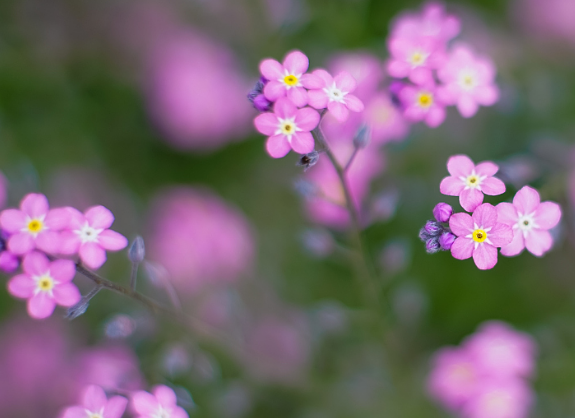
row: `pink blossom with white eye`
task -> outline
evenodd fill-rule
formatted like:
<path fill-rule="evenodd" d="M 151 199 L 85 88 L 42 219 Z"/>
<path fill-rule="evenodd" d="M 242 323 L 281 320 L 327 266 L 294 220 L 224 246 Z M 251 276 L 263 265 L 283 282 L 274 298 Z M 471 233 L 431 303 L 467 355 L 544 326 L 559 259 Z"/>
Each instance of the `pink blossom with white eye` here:
<path fill-rule="evenodd" d="M 434 128 L 440 125 L 445 119 L 446 115 L 444 98 L 442 97 L 441 92 L 432 84 L 424 86 L 404 86 L 399 93 L 400 99 L 404 107 L 404 117 L 411 122 L 416 122 L 423 121 L 430 127 Z"/>
<path fill-rule="evenodd" d="M 83 214 L 74 208 L 68 207 L 69 219 L 67 228 L 61 232 L 61 238 L 60 253 L 69 255 L 78 253 L 80 258 L 85 265 L 93 269 L 97 269 L 103 265 L 106 260 L 106 250 L 111 251 L 117 251 L 125 248 L 128 244 L 128 240 L 122 235 L 109 229 L 114 221 L 114 215 L 106 208 L 102 206 L 95 206 L 90 208 Z"/>
<path fill-rule="evenodd" d="M 498 215 L 498 219 L 503 222 L 512 227 L 514 235 L 511 243 L 501 249 L 501 253 L 506 256 L 514 256 L 520 254 L 524 248 L 536 256 L 541 256 L 546 252 L 550 250 L 553 244 L 553 240 L 551 234 L 547 231 L 554 227 L 559 223 L 561 216 L 561 207 L 556 203 L 547 201 L 541 203 L 539 194 L 536 190 L 528 186 L 525 186 L 516 193 L 512 204 L 504 202 L 497 205 Z"/>
<path fill-rule="evenodd" d="M 264 94 L 267 99 L 274 102 L 283 97 L 287 97 L 298 107 L 304 107 L 308 102 L 308 94 L 305 88 L 320 88 L 321 81 L 311 74 L 305 74 L 309 66 L 309 60 L 307 56 L 300 51 L 291 51 L 285 58 L 282 64 L 273 59 L 267 59 L 262 61 L 260 65 L 260 73 L 269 81 L 264 88 Z"/>
<path fill-rule="evenodd" d="M 48 201 L 45 195 L 32 193 L 25 196 L 21 202 L 20 209 L 5 209 L 0 215 L 0 227 L 10 235 L 7 242 L 8 249 L 13 253 L 17 255 L 23 255 L 35 249 L 38 249 L 48 253 L 57 253 L 59 246 L 59 231 L 64 228 L 69 219 L 68 212 L 62 208 L 50 210 Z"/>
<path fill-rule="evenodd" d="M 445 84 L 442 88 L 445 92 L 449 104 L 455 104 L 462 116 L 468 118 L 472 116 L 478 111 L 479 105 L 486 106 L 490 106 L 497 102 L 499 98 L 499 90 L 495 83 L 496 68 L 490 59 L 483 57 L 474 56 L 471 50 L 462 44 L 453 49 L 444 65 L 438 71 L 438 77 Z"/>
<path fill-rule="evenodd" d="M 114 396 L 108 399 L 103 389 L 100 386 L 92 385 L 86 388 L 82 396 L 82 404 L 66 408 L 61 418 L 121 418 L 129 401 L 124 397 L 120 396 Z"/>
<path fill-rule="evenodd" d="M 506 380 L 492 379 L 484 382 L 478 389 L 474 395 L 464 406 L 461 411 L 462 418 L 526 418 L 529 414 L 529 410 L 533 401 L 533 394 L 527 383 L 519 379 L 510 379 Z"/>
<path fill-rule="evenodd" d="M 429 37 L 413 38 L 392 38 L 388 41 L 388 46 L 391 53 L 391 58 L 387 66 L 389 75 L 396 78 L 401 78 L 408 77 L 414 84 L 423 85 L 433 83 L 433 70 L 441 67 L 445 61 L 445 54 L 443 51 L 443 44 Z"/>
<path fill-rule="evenodd" d="M 390 32 L 392 37 L 410 38 L 419 37 L 426 37 L 444 43 L 444 44 L 459 34 L 461 26 L 460 19 L 454 16 L 446 14 L 444 5 L 436 1 L 426 3 L 419 13 L 408 12 L 401 15 L 394 21 Z"/>
<path fill-rule="evenodd" d="M 28 299 L 27 309 L 30 316 L 37 319 L 42 319 L 50 316 L 54 311 L 56 304 L 66 307 L 70 307 L 79 302 L 81 296 L 79 290 L 71 282 L 75 275 L 76 271 L 74 263 L 69 260 L 57 260 L 51 263 L 44 254 L 37 252 L 31 252 L 24 257 L 23 264 L 24 273 L 11 278 L 8 283 L 8 292 L 17 298 Z"/>
<path fill-rule="evenodd" d="M 132 396 L 132 402 L 133 408 L 138 415 L 137 418 L 190 418 L 185 410 L 177 405 L 177 399 L 173 390 L 165 385 L 158 385 L 153 388 L 151 393 L 144 391 L 137 391 Z"/>
<path fill-rule="evenodd" d="M 266 144 L 266 148 L 270 156 L 274 158 L 280 158 L 285 156 L 291 149 L 300 154 L 305 154 L 314 150 L 314 139 L 310 132 L 319 124 L 320 116 L 316 110 L 310 108 L 298 109 L 288 98 L 279 98 L 274 105 L 274 113 L 263 113 L 257 116 L 254 121 L 257 130 L 261 133 L 269 136 Z"/>
<path fill-rule="evenodd" d="M 308 90 L 309 100 L 309 105 L 316 109 L 322 109 L 327 108 L 339 122 L 345 122 L 348 118 L 350 110 L 354 112 L 361 112 L 364 108 L 363 103 L 355 95 L 351 94 L 356 88 L 356 81 L 346 70 L 333 77 L 326 71 L 322 69 L 318 69 L 311 73 L 321 79 L 321 88 Z"/>

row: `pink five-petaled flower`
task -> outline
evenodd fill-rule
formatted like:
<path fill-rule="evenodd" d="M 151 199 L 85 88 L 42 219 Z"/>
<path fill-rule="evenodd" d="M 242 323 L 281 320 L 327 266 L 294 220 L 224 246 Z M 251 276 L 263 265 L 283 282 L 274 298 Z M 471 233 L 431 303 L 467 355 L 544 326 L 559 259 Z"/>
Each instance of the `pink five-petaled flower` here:
<path fill-rule="evenodd" d="M 327 108 L 339 122 L 345 122 L 348 118 L 350 110 L 354 112 L 359 112 L 363 111 L 364 107 L 363 103 L 356 96 L 351 94 L 356 88 L 356 81 L 346 70 L 333 77 L 326 71 L 322 69 L 313 71 L 313 75 L 317 76 L 321 81 L 322 88 L 317 89 L 313 89 L 308 92 L 309 98 L 309 105 L 317 109 L 322 109 Z"/>
<path fill-rule="evenodd" d="M 497 264 L 497 247 L 502 247 L 510 243 L 513 238 L 513 230 L 507 225 L 497 221 L 497 211 L 495 207 L 490 204 L 486 203 L 479 206 L 471 216 L 466 213 L 457 213 L 451 216 L 449 223 L 450 228 L 457 237 L 451 248 L 452 255 L 457 259 L 464 260 L 472 256 L 477 267 L 482 270 L 491 269 Z"/>
<path fill-rule="evenodd" d="M 433 82 L 433 75 L 432 70 L 440 67 L 445 60 L 445 55 L 442 50 L 444 48 L 442 43 L 430 37 L 426 37 L 406 38 L 401 37 L 397 38 L 391 38 L 388 44 L 392 57 L 388 65 L 388 72 L 392 77 L 401 78 L 407 77 L 414 83 L 420 85 L 427 84 Z"/>
<path fill-rule="evenodd" d="M 151 394 L 145 391 L 139 391 L 134 393 L 132 397 L 133 409 L 139 414 L 136 418 L 189 418 L 185 410 L 177 405 L 177 399 L 173 390 L 165 385 L 159 385 L 154 387 Z"/>
<path fill-rule="evenodd" d="M 446 63 L 438 71 L 438 77 L 445 84 L 444 89 L 448 98 L 449 104 L 455 104 L 462 116 L 467 118 L 472 116 L 478 111 L 479 105 L 490 106 L 494 104 L 499 98 L 499 91 L 494 82 L 496 70 L 491 60 L 481 57 L 475 57 L 469 48 L 461 45 L 454 49 Z"/>
<path fill-rule="evenodd" d="M 267 99 L 274 102 L 280 98 L 287 96 L 298 107 L 304 107 L 308 102 L 308 94 L 305 88 L 319 88 L 319 80 L 314 76 L 310 74 L 304 74 L 308 69 L 309 65 L 309 61 L 306 55 L 299 51 L 292 51 L 284 58 L 283 65 L 273 59 L 266 59 L 261 62 L 260 67 L 261 74 L 269 81 L 264 88 L 264 94 Z"/>
<path fill-rule="evenodd" d="M 0 215 L 0 225 L 10 236 L 7 243 L 8 249 L 13 253 L 17 255 L 22 255 L 28 253 L 36 248 L 48 253 L 56 253 L 59 248 L 59 231 L 64 228 L 68 221 L 68 214 L 66 210 L 62 208 L 50 210 L 47 198 L 44 195 L 31 193 L 25 196 L 21 202 L 20 206 L 20 210 L 14 209 L 6 209 Z"/>
<path fill-rule="evenodd" d="M 121 396 L 113 396 L 108 400 L 103 389 L 100 386 L 92 385 L 86 388 L 82 397 L 82 405 L 79 405 L 66 408 L 61 418 L 121 418 L 127 406 L 128 400 Z"/>
<path fill-rule="evenodd" d="M 416 122 L 423 121 L 430 127 L 434 128 L 440 125 L 444 120 L 446 116 L 445 105 L 442 97 L 439 98 L 437 88 L 432 84 L 424 86 L 404 86 L 399 93 L 400 99 L 404 107 L 404 117 L 411 122 Z"/>
<path fill-rule="evenodd" d="M 125 248 L 128 244 L 128 240 L 122 235 L 109 229 L 114 220 L 113 214 L 106 208 L 102 206 L 95 206 L 90 208 L 83 214 L 74 208 L 68 207 L 69 216 L 69 220 L 67 228 L 61 232 L 61 240 L 60 253 L 65 254 L 73 254 L 78 253 L 80 258 L 85 265 L 93 269 L 97 269 L 103 265 L 106 260 L 106 250 L 111 251 L 117 251 Z"/>
<path fill-rule="evenodd" d="M 512 203 L 501 203 L 497 206 L 498 216 L 498 220 L 512 227 L 514 233 L 512 242 L 502 248 L 501 253 L 506 256 L 514 256 L 520 254 L 524 248 L 536 256 L 541 256 L 551 248 L 553 242 L 552 237 L 548 230 L 556 226 L 561 218 L 561 210 L 558 204 L 551 202 L 540 202 L 540 197 L 538 192 L 529 186 L 525 186 L 517 192 Z"/>
<path fill-rule="evenodd" d="M 465 155 L 456 155 L 449 158 L 447 164 L 447 168 L 451 176 L 444 178 L 440 184 L 440 192 L 445 195 L 455 196 L 459 196 L 461 205 L 467 212 L 473 212 L 483 201 L 484 193 L 488 195 L 499 195 L 505 192 L 506 188 L 502 181 L 492 176 L 496 174 L 499 168 L 497 165 L 489 161 L 482 162 L 475 166 L 471 159 Z"/>
<path fill-rule="evenodd" d="M 14 296 L 19 298 L 28 299 L 27 309 L 31 317 L 38 319 L 49 317 L 53 312 L 56 304 L 67 307 L 72 306 L 80 301 L 81 296 L 79 291 L 75 285 L 71 283 L 76 273 L 74 262 L 67 260 L 57 260 L 51 263 L 44 254 L 37 252 L 31 252 L 24 257 L 23 264 L 24 273 L 11 278 L 8 283 L 8 291 Z"/>
<path fill-rule="evenodd" d="M 265 147 L 272 158 L 280 158 L 285 156 L 292 148 L 296 153 L 305 154 L 314 150 L 314 140 L 310 131 L 314 129 L 318 124 L 320 120 L 320 114 L 315 110 L 310 108 L 298 109 L 288 98 L 280 98 L 274 105 L 274 113 L 264 113 L 257 116 L 254 121 L 257 130 L 261 133 L 269 136 Z"/>

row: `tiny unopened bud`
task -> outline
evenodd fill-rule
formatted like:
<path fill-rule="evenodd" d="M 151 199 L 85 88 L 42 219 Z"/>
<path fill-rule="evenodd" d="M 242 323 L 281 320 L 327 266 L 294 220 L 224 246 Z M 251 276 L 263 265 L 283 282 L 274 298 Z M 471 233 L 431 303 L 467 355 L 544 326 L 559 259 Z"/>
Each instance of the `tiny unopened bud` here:
<path fill-rule="evenodd" d="M 263 77 L 261 77 L 256 83 L 252 90 L 248 93 L 247 97 L 250 102 L 258 111 L 263 112 L 271 110 L 272 102 L 268 101 L 263 94 L 263 90 L 268 80 Z"/>
<path fill-rule="evenodd" d="M 312 182 L 303 179 L 299 179 L 294 182 L 294 189 L 300 194 L 304 197 L 307 198 L 313 197 L 317 194 L 318 190 L 316 185 Z"/>
<path fill-rule="evenodd" d="M 421 241 L 426 242 L 427 242 L 428 239 L 432 238 L 426 230 L 425 228 L 421 228 L 419 232 L 419 237 Z"/>
<path fill-rule="evenodd" d="M 452 215 L 453 211 L 452 207 L 449 204 L 441 202 L 436 205 L 433 210 L 433 215 L 438 222 L 447 223 Z"/>
<path fill-rule="evenodd" d="M 260 94 L 253 99 L 252 104 L 256 110 L 260 111 L 261 112 L 267 112 L 271 110 L 273 103 L 266 98 L 263 94 Z"/>
<path fill-rule="evenodd" d="M 441 224 L 431 220 L 428 220 L 425 225 L 424 228 L 427 233 L 431 236 L 434 237 L 440 235 L 443 231 L 444 230 Z"/>
<path fill-rule="evenodd" d="M 446 251 L 450 250 L 456 238 L 456 237 L 453 233 L 446 231 L 440 236 L 438 240 L 442 250 Z"/>
<path fill-rule="evenodd" d="M 78 303 L 69 308 L 68 309 L 65 316 L 66 319 L 72 320 L 84 314 L 86 311 L 89 305 L 89 300 L 85 300 L 85 298 L 82 298 Z"/>
<path fill-rule="evenodd" d="M 316 164 L 319 160 L 319 152 L 315 151 L 302 155 L 301 157 L 296 164 L 296 166 L 300 166 L 304 167 L 304 171 L 305 171 Z"/>
<path fill-rule="evenodd" d="M 441 248 L 439 241 L 437 238 L 430 238 L 426 243 L 426 251 L 431 254 L 434 253 L 438 252 Z"/>
<path fill-rule="evenodd" d="M 366 124 L 362 124 L 356 133 L 353 139 L 353 143 L 356 148 L 358 149 L 362 149 L 366 147 L 369 143 L 370 139 L 370 127 Z"/>
<path fill-rule="evenodd" d="M 130 246 L 129 251 L 129 258 L 132 263 L 139 263 L 143 261 L 145 257 L 145 246 L 143 238 L 141 236 L 137 236 Z"/>

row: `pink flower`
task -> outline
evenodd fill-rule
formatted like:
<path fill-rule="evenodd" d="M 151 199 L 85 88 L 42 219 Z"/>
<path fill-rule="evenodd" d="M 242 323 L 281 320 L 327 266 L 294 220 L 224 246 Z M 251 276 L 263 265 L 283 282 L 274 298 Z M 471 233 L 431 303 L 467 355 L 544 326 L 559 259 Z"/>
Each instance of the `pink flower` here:
<path fill-rule="evenodd" d="M 274 158 L 280 158 L 285 156 L 292 148 L 296 153 L 305 154 L 314 150 L 314 140 L 310 131 L 314 129 L 318 124 L 320 120 L 320 116 L 318 112 L 310 108 L 298 109 L 288 98 L 281 98 L 274 104 L 274 113 L 263 113 L 257 116 L 254 121 L 257 130 L 264 135 L 270 135 L 265 146 L 270 156 Z"/>
<path fill-rule="evenodd" d="M 445 43 L 456 36 L 460 31 L 460 20 L 456 17 L 452 15 L 446 15 L 444 6 L 441 3 L 433 1 L 426 4 L 423 8 L 422 12 L 418 13 L 408 12 L 401 15 L 394 21 L 391 30 L 391 37 L 411 38 L 416 37 L 427 37 Z"/>
<path fill-rule="evenodd" d="M 8 291 L 14 296 L 19 298 L 28 299 L 28 312 L 31 317 L 38 319 L 49 317 L 53 312 L 56 304 L 67 307 L 74 305 L 80 300 L 81 296 L 76 286 L 71 283 L 76 271 L 74 263 L 69 260 L 57 260 L 51 263 L 43 253 L 33 252 L 25 256 L 23 262 L 24 273 L 11 278 L 8 283 Z"/>
<path fill-rule="evenodd" d="M 384 75 L 383 71 L 383 67 L 378 57 L 364 52 L 357 52 L 355 53 L 345 53 L 334 56 L 330 61 L 328 68 L 332 74 L 337 74 L 343 71 L 350 73 L 357 85 L 354 94 L 364 102 L 372 96 L 377 90 L 378 86 L 383 79 Z"/>
<path fill-rule="evenodd" d="M 433 84 L 423 86 L 405 86 L 399 93 L 400 99 L 404 107 L 404 117 L 408 120 L 414 122 L 424 121 L 430 127 L 434 128 L 440 125 L 444 120 L 446 116 L 445 105 L 445 100 L 437 93 L 440 93 Z"/>
<path fill-rule="evenodd" d="M 499 321 L 492 321 L 482 324 L 478 331 L 471 336 L 463 344 L 475 363 L 483 372 L 495 377 L 501 378 L 530 377 L 533 373 L 536 348 L 534 340 L 530 335 L 516 331 L 506 324 Z"/>
<path fill-rule="evenodd" d="M 520 254 L 524 248 L 536 256 L 541 256 L 551 248 L 553 243 L 552 235 L 547 231 L 556 226 L 561 218 L 561 210 L 559 205 L 553 202 L 540 202 L 540 197 L 538 192 L 529 186 L 525 186 L 516 193 L 512 204 L 504 202 L 497 205 L 498 216 L 498 220 L 512 227 L 513 233 L 513 238 L 512 242 L 502 248 L 501 253 L 506 256 L 514 256 Z"/>
<path fill-rule="evenodd" d="M 74 406 L 66 408 L 62 418 L 121 418 L 127 406 L 128 400 L 121 396 L 113 396 L 108 400 L 103 389 L 99 386 L 91 385 L 86 388 L 82 397 L 82 405 Z"/>
<path fill-rule="evenodd" d="M 334 78 L 326 70 L 318 69 L 312 73 L 321 80 L 321 87 L 317 89 L 312 89 L 308 92 L 309 98 L 309 105 L 314 108 L 321 109 L 327 108 L 339 122 L 345 122 L 349 115 L 349 110 L 355 112 L 359 112 L 363 111 L 364 105 L 355 95 L 349 94 L 356 89 L 356 82 L 352 76 L 346 71 L 341 72 Z"/>
<path fill-rule="evenodd" d="M 46 196 L 32 193 L 25 196 L 20 205 L 21 210 L 13 209 L 6 209 L 0 215 L 0 224 L 3 230 L 10 234 L 7 244 L 9 250 L 16 255 L 22 255 L 28 253 L 36 248 L 48 253 L 55 253 L 58 251 L 60 242 L 58 232 L 67 224 L 69 217 L 68 213 L 64 208 L 49 210 L 49 205 Z"/>
<path fill-rule="evenodd" d="M 305 88 L 321 88 L 321 82 L 317 77 L 310 74 L 305 74 L 309 66 L 309 61 L 306 55 L 299 51 L 293 51 L 286 55 L 282 65 L 278 61 L 271 59 L 263 60 L 260 64 L 260 72 L 269 82 L 265 85 L 264 94 L 268 100 L 274 102 L 281 98 L 287 96 L 298 107 L 304 107 L 308 102 L 308 94 Z"/>
<path fill-rule="evenodd" d="M 455 104 L 462 116 L 467 118 L 472 116 L 477 112 L 479 105 L 490 106 L 497 102 L 499 95 L 499 89 L 494 83 L 496 71 L 494 66 L 490 59 L 479 57 L 475 57 L 472 53 L 470 49 L 465 46 L 460 45 L 452 51 L 447 62 L 439 69 L 438 74 L 439 79 L 445 84 L 444 88 L 450 104 Z"/>
<path fill-rule="evenodd" d="M 366 104 L 365 110 L 363 113 L 364 122 L 370 127 L 371 140 L 375 143 L 380 144 L 384 144 L 391 141 L 398 141 L 404 139 L 407 135 L 409 131 L 409 125 L 406 121 L 401 113 L 393 104 L 387 92 L 379 92 L 372 97 Z"/>
<path fill-rule="evenodd" d="M 106 250 L 111 251 L 117 251 L 125 248 L 128 244 L 128 240 L 122 235 L 109 229 L 114 220 L 114 215 L 106 208 L 102 206 L 95 206 L 90 208 L 83 214 L 74 208 L 68 207 L 69 215 L 69 221 L 65 230 L 61 232 L 60 241 L 61 239 L 60 253 L 65 254 L 73 254 L 78 253 L 83 263 L 87 266 L 93 269 L 97 269 L 103 265 L 106 260 Z"/>
<path fill-rule="evenodd" d="M 387 65 L 387 69 L 390 76 L 398 78 L 408 77 L 414 83 L 420 85 L 427 85 L 434 82 L 432 70 L 439 68 L 443 65 L 445 58 L 443 51 L 444 45 L 433 38 L 427 37 L 414 38 L 392 37 L 388 43 L 392 58 Z"/>
<path fill-rule="evenodd" d="M 497 165 L 489 161 L 484 161 L 475 166 L 471 159 L 465 155 L 456 155 L 449 158 L 447 164 L 447 168 L 451 176 L 444 178 L 440 184 L 440 192 L 445 195 L 455 196 L 459 196 L 460 204 L 466 211 L 471 212 L 483 202 L 484 193 L 488 195 L 498 195 L 505 192 L 505 186 L 502 181 L 492 176 L 496 174 L 499 168 Z"/>
<path fill-rule="evenodd" d="M 165 385 L 158 385 L 152 389 L 153 394 L 145 391 L 141 391 L 135 392 L 132 396 L 133 409 L 139 414 L 137 418 L 187 418 L 189 417 L 185 410 L 177 405 L 177 399 L 173 390 Z"/>
<path fill-rule="evenodd" d="M 518 379 L 504 380 L 503 381 L 495 379 L 483 383 L 474 395 L 462 409 L 461 414 L 462 418 L 526 418 L 529 414 L 529 410 L 533 400 L 533 395 L 528 385 L 523 381 Z"/>
<path fill-rule="evenodd" d="M 485 203 L 476 208 L 472 216 L 465 213 L 457 213 L 451 216 L 449 223 L 452 232 L 458 237 L 454 242 L 451 248 L 452 255 L 457 259 L 464 260 L 472 256 L 477 267 L 482 270 L 491 269 L 497 264 L 497 247 L 501 247 L 510 243 L 513 238 L 513 231 L 508 225 L 498 222 L 496 208 L 489 204 Z"/>

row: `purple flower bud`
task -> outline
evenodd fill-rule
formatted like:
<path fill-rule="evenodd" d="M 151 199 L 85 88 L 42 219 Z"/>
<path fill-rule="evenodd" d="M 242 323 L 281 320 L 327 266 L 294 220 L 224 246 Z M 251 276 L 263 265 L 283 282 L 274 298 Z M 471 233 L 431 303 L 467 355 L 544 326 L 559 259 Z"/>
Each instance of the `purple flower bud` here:
<path fill-rule="evenodd" d="M 395 81 L 390 84 L 389 89 L 391 100 L 394 106 L 399 109 L 403 109 L 403 104 L 400 98 L 400 94 L 401 90 L 405 87 L 404 83 L 400 81 Z"/>
<path fill-rule="evenodd" d="M 449 232 L 446 231 L 440 236 L 438 241 L 440 245 L 442 250 L 446 251 L 450 250 L 453 243 L 455 241 L 456 237 L 453 233 Z"/>
<path fill-rule="evenodd" d="M 261 112 L 265 112 L 271 110 L 272 106 L 272 102 L 271 102 L 262 94 L 260 94 L 253 99 L 252 103 L 254 107 L 255 108 L 259 111 Z"/>
<path fill-rule="evenodd" d="M 432 237 L 427 233 L 428 232 L 424 229 L 426 228 L 421 228 L 419 232 L 419 238 L 424 242 L 428 242 L 426 241 Z"/>
<path fill-rule="evenodd" d="M 442 225 L 434 221 L 430 220 L 428 220 L 424 227 L 425 232 L 426 232 L 431 236 L 436 236 L 440 235 L 443 231 L 443 229 Z"/>
<path fill-rule="evenodd" d="M 303 166 L 305 171 L 316 164 L 319 160 L 319 156 L 320 156 L 319 152 L 315 151 L 302 155 L 301 157 L 296 164 L 296 166 Z"/>
<path fill-rule="evenodd" d="M 141 236 L 137 236 L 130 247 L 128 254 L 129 258 L 132 263 L 138 263 L 142 262 L 145 257 L 145 246 L 143 238 Z"/>
<path fill-rule="evenodd" d="M 436 220 L 439 222 L 447 223 L 453 212 L 453 211 L 452 207 L 448 204 L 441 202 L 436 205 L 433 210 L 433 214 Z"/>
<path fill-rule="evenodd" d="M 370 129 L 368 125 L 366 124 L 362 124 L 356 133 L 354 138 L 353 141 L 354 146 L 358 149 L 362 149 L 366 147 L 369 143 L 370 139 Z"/>
<path fill-rule="evenodd" d="M 437 238 L 430 238 L 426 243 L 426 251 L 431 254 L 434 253 L 438 252 L 441 248 L 441 247 Z"/>

